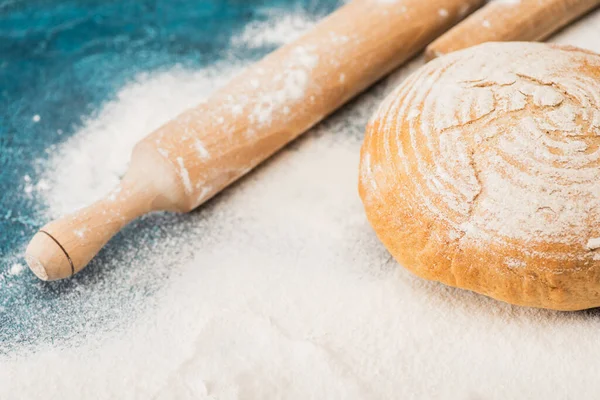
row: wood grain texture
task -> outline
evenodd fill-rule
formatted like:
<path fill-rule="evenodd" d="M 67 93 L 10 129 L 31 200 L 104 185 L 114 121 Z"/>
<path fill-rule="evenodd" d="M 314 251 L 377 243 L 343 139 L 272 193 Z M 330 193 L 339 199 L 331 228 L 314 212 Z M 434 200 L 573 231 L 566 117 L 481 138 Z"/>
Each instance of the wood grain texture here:
<path fill-rule="evenodd" d="M 430 60 L 438 56 L 486 42 L 495 41 L 541 41 L 576 19 L 600 5 L 600 0 L 497 0 L 490 2 L 430 44 L 425 51 L 426 59 Z"/>
<path fill-rule="evenodd" d="M 122 185 L 114 191 L 114 195 L 74 214 L 48 224 L 32 240 L 26 252 L 28 263 L 41 279 L 58 279 L 67 277 L 83 268 L 100 249 L 120 228 L 139 215 L 154 210 L 190 211 L 242 176 L 265 159 L 423 48 L 435 38 L 481 4 L 482 0 L 437 0 L 427 1 L 357 0 L 343 7 L 322 21 L 312 30 L 294 42 L 281 48 L 249 68 L 202 104 L 185 112 L 144 139 L 134 148 L 130 169 Z M 46 236 L 51 236 L 57 245 L 49 245 Z"/>

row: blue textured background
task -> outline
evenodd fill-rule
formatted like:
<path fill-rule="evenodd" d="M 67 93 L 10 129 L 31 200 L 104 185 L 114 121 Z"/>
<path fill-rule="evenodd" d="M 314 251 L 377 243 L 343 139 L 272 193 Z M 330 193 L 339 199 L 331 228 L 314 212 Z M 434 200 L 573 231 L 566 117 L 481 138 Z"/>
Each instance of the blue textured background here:
<path fill-rule="evenodd" d="M 337 0 L 270 0 L 266 1 L 230 0 L 176 1 L 172 0 L 71 1 L 43 0 L 18 1 L 0 0 L 0 274 L 8 270 L 35 231 L 46 222 L 41 216 L 43 204 L 23 192 L 23 176 L 29 174 L 34 182 L 38 179 L 33 161 L 45 158 L 47 149 L 67 139 L 81 126 L 82 118 L 92 115 L 123 85 L 141 71 L 151 71 L 179 64 L 193 68 L 231 57 L 227 52 L 231 37 L 252 20 L 264 20 L 274 8 L 286 12 L 301 9 L 308 15 L 323 16 L 339 6 Z M 11 285 L 0 285 L 0 354 L 19 347 L 35 345 L 44 337 L 59 342 L 69 339 L 81 330 L 80 320 L 86 319 L 86 328 L 115 326 L 109 322 L 130 312 L 127 305 L 139 297 L 133 292 L 130 297 L 111 299 L 119 305 L 119 310 L 72 310 L 73 296 L 111 277 L 104 264 L 108 252 L 102 252 L 94 262 L 94 268 L 89 268 L 71 280 L 54 283 L 41 283 L 28 270 L 15 278 Z M 155 226 L 185 224 L 185 216 L 159 215 L 136 222 L 129 230 L 136 230 L 137 238 L 149 243 L 160 237 L 161 229 Z M 118 251 L 130 237 L 126 234 L 117 236 L 110 244 L 110 257 L 125 257 Z M 238 52 L 235 56 L 245 60 L 258 58 L 273 49 L 261 48 Z M 131 290 L 151 293 L 153 289 L 142 285 Z M 35 124 L 31 118 L 36 114 L 43 117 Z M 65 132 L 60 136 L 55 133 L 60 129 Z"/>

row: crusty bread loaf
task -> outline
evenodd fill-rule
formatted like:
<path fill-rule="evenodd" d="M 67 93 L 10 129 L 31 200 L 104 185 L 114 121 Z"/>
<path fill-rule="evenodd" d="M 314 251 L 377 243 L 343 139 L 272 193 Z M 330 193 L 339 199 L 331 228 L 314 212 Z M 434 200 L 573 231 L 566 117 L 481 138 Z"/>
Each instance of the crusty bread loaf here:
<path fill-rule="evenodd" d="M 600 55 L 579 49 L 545 44 L 544 43 L 489 43 L 453 53 L 430 62 L 400 85 L 381 105 L 369 123 L 361 154 L 359 190 L 369 219 L 379 238 L 400 263 L 419 276 L 477 292 L 514 304 L 563 310 L 576 310 L 600 306 Z"/>

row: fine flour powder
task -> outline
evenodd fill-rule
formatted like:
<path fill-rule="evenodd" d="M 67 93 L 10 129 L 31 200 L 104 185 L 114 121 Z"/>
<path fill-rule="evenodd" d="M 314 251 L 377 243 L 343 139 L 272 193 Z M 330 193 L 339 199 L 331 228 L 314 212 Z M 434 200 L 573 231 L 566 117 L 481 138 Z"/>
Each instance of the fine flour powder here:
<path fill-rule="evenodd" d="M 498 399 L 511 398 L 588 398 L 600 391 L 595 365 L 600 356 L 597 340 L 600 316 L 596 311 L 565 313 L 514 307 L 471 293 L 415 278 L 391 259 L 368 225 L 357 191 L 359 149 L 366 121 L 387 92 L 423 62 L 418 58 L 303 137 L 197 212 L 188 215 L 182 229 L 171 230 L 164 242 L 140 259 L 132 257 L 124 269 L 143 272 L 127 274 L 127 278 L 164 280 L 151 305 L 140 309 L 129 326 L 111 333 L 90 333 L 75 346 L 42 346 L 31 352 L 13 354 L 0 360 L 0 399 L 26 398 L 255 399 L 343 398 L 347 399 L 424 398 Z M 91 202 L 111 190 L 126 167 L 134 143 L 173 116 L 201 100 L 242 68 L 228 63 L 193 72 L 179 68 L 142 77 L 126 87 L 48 161 L 51 173 L 31 188 L 43 194 L 49 209 L 49 219 Z M 232 46 L 285 42 L 314 23 L 303 17 L 289 17 L 282 26 L 277 15 L 266 25 L 253 25 L 233 41 Z M 600 12 L 595 12 L 552 40 L 600 51 Z M 127 291 L 127 280 L 104 291 Z M 164 270 L 169 279 L 160 274 L 145 276 L 143 271 Z M 88 301 L 102 303 L 102 292 Z"/>

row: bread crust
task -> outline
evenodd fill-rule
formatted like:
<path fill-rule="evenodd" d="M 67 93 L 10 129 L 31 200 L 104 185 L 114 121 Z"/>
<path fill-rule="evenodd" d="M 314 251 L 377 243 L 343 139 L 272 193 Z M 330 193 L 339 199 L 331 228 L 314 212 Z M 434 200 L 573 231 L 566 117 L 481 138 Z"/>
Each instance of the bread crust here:
<path fill-rule="evenodd" d="M 561 310 L 577 310 L 600 306 L 600 248 L 594 248 L 600 234 L 600 66 L 600 55 L 575 48 L 535 43 L 487 43 L 434 60 L 411 76 L 386 98 L 369 123 L 361 152 L 359 191 L 368 218 L 379 238 L 399 263 L 420 277 L 477 292 L 512 304 Z"/>

